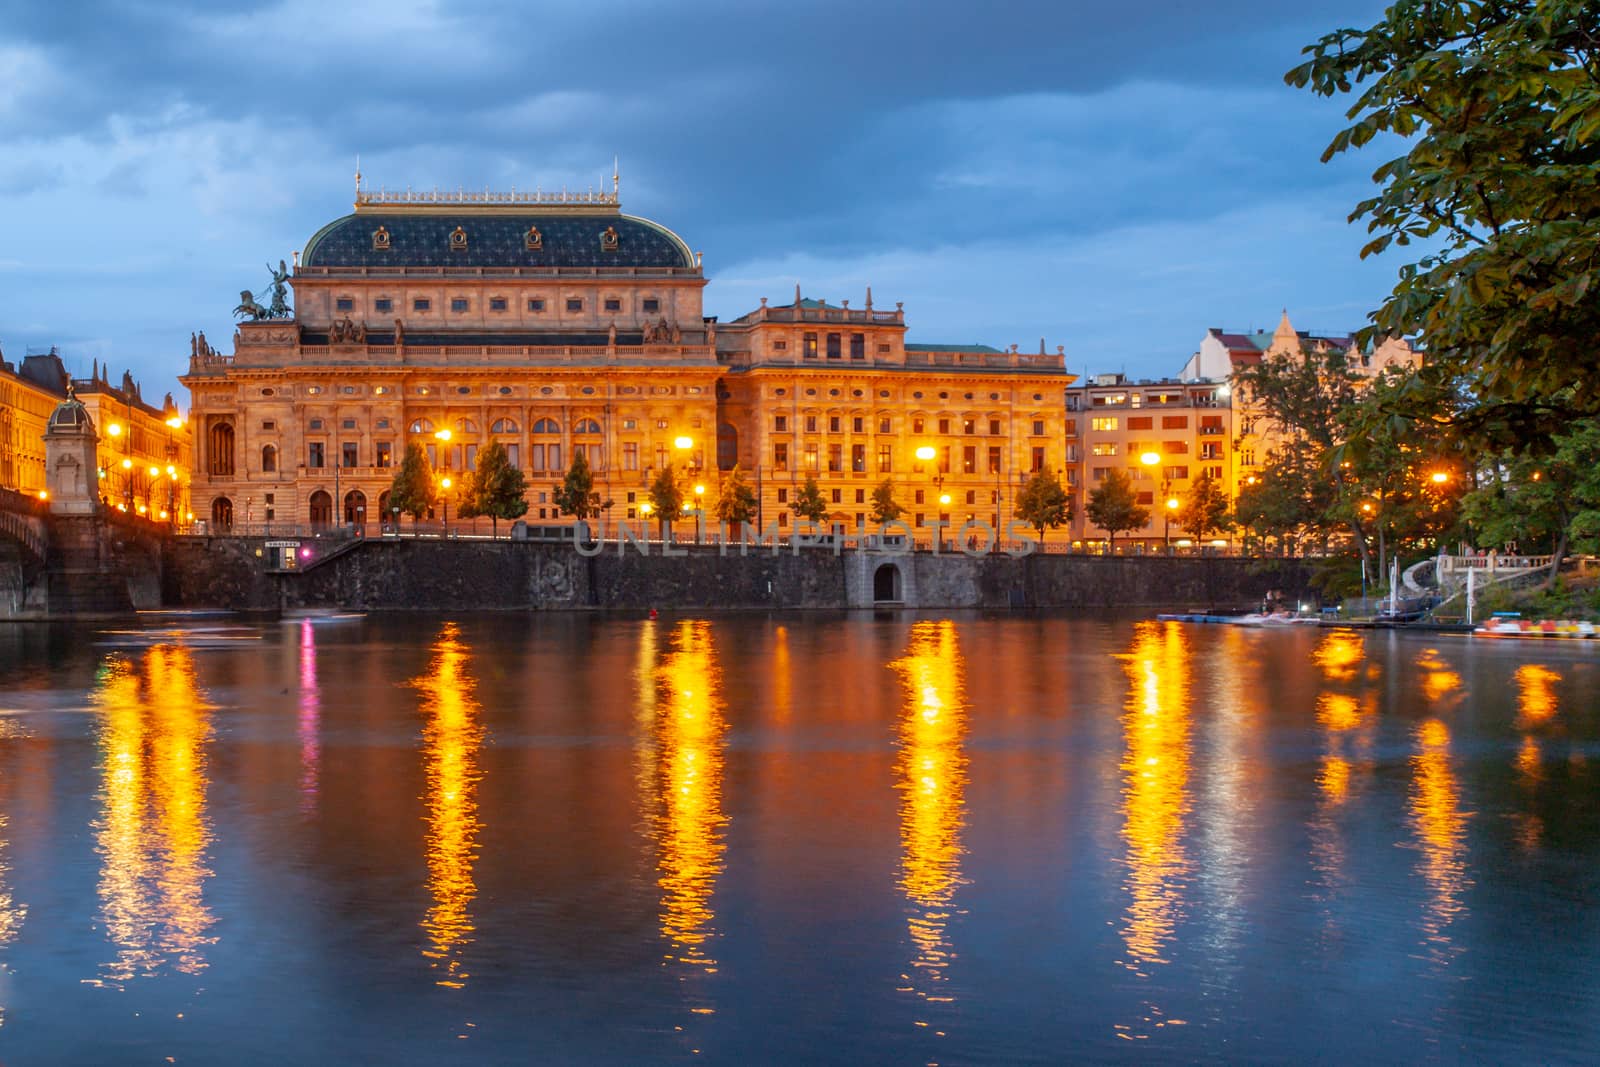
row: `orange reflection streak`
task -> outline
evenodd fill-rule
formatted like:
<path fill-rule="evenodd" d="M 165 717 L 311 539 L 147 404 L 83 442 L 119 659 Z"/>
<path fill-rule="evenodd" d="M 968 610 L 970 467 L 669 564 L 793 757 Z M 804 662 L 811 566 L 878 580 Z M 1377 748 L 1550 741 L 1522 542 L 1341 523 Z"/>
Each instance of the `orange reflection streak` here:
<path fill-rule="evenodd" d="M 1557 672 L 1538 664 L 1526 664 L 1519 667 L 1515 673 L 1515 681 L 1518 687 L 1518 702 L 1519 716 L 1516 726 L 1523 730 L 1535 729 L 1554 717 L 1558 710 L 1559 702 L 1554 686 L 1563 677 Z"/>
<path fill-rule="evenodd" d="M 118 983 L 158 973 L 167 963 L 181 973 L 193 974 L 205 969 L 204 947 L 216 941 L 205 933 L 215 921 L 203 901 L 203 885 L 212 872 L 204 865 L 211 835 L 205 817 L 207 785 L 204 746 L 211 736 L 208 715 L 197 685 L 192 655 L 180 646 L 157 645 L 145 654 L 142 674 L 125 658 L 107 662 L 91 699 L 99 711 L 103 812 L 95 827 L 103 866 L 98 889 L 107 936 L 119 949 L 115 960 L 102 966 L 102 980 Z"/>
<path fill-rule="evenodd" d="M 773 684 L 773 715 L 778 722 L 788 722 L 792 711 L 792 690 L 791 665 L 788 628 L 780 624 L 774 629 L 771 677 Z"/>
<path fill-rule="evenodd" d="M 461 989 L 470 975 L 465 969 L 464 953 L 475 931 L 471 907 L 477 892 L 474 873 L 481 822 L 475 793 L 481 776 L 476 760 L 485 735 L 480 720 L 481 708 L 473 698 L 475 684 L 467 670 L 471 651 L 460 639 L 457 624 L 445 623 L 433 647 L 429 673 L 410 683 L 422 692 L 422 711 L 427 716 L 423 732 L 427 815 L 426 853 L 428 872 L 427 886 L 434 901 L 421 923 L 431 942 L 422 952 L 441 973 L 436 984 Z"/>
<path fill-rule="evenodd" d="M 1415 779 L 1411 793 L 1410 816 L 1422 854 L 1420 871 L 1432 894 L 1423 923 L 1426 939 L 1436 950 L 1449 948 L 1448 927 L 1466 911 L 1461 897 L 1468 885 L 1465 854 L 1467 814 L 1461 810 L 1459 786 L 1454 775 L 1449 755 L 1450 731 L 1438 718 L 1422 722 L 1416 729 L 1417 751 L 1411 759 Z"/>
<path fill-rule="evenodd" d="M 945 940 L 956 888 L 962 884 L 961 868 L 966 762 L 962 747 L 967 718 L 962 658 L 953 621 L 917 622 L 912 628 L 906 656 L 888 664 L 901 676 L 904 692 L 897 777 L 901 798 L 902 890 L 914 909 L 908 920 L 908 932 L 916 950 L 907 981 L 925 980 L 930 988 L 915 990 L 920 998 L 933 1002 L 948 1002 L 951 997 L 936 991 L 953 956 Z"/>
<path fill-rule="evenodd" d="M 1190 759 L 1190 727 L 1188 653 L 1185 635 L 1178 624 L 1143 623 L 1136 627 L 1132 650 L 1123 657 L 1131 685 L 1123 720 L 1126 749 L 1123 765 L 1123 837 L 1127 847 L 1127 890 L 1131 898 L 1122 932 L 1129 958 L 1125 965 L 1139 974 L 1147 964 L 1167 962 L 1162 955 L 1181 916 L 1188 862 L 1180 843 L 1190 802 L 1186 791 Z"/>
<path fill-rule="evenodd" d="M 1323 637 L 1313 655 L 1313 660 L 1319 667 L 1327 679 L 1334 681 L 1349 681 L 1355 679 L 1358 666 L 1364 658 L 1364 643 L 1360 635 L 1352 631 L 1338 630 L 1329 630 Z"/>
<path fill-rule="evenodd" d="M 725 725 L 710 622 L 684 619 L 672 629 L 668 649 L 653 674 L 650 690 L 655 762 L 651 793 L 660 799 L 655 811 L 658 885 L 662 892 L 661 934 L 674 948 L 668 958 L 715 974 L 716 962 L 709 951 L 714 934 L 711 900 L 723 866 L 725 817 L 722 806 Z M 653 653 L 655 633 L 652 625 L 643 640 Z"/>
<path fill-rule="evenodd" d="M 1462 683 L 1460 675 L 1447 667 L 1440 658 L 1436 649 L 1429 648 L 1422 651 L 1416 659 L 1416 664 L 1421 670 L 1424 695 L 1430 703 L 1435 703 L 1461 689 Z"/>
<path fill-rule="evenodd" d="M 313 809 L 319 785 L 320 771 L 320 692 L 318 684 L 314 624 L 307 618 L 301 622 L 299 666 L 300 670 L 300 702 L 298 724 L 301 758 L 301 810 L 308 813 Z"/>
<path fill-rule="evenodd" d="M 6 834 L 9 820 L 6 814 L 0 812 L 0 950 L 15 940 L 26 917 L 26 908 L 15 901 L 12 892 L 5 882 L 9 869 L 5 861 L 5 853 L 8 840 Z M 0 1029 L 5 1025 L 5 1004 L 0 1001 Z M 4 968 L 0 965 L 0 976 L 4 975 Z"/>

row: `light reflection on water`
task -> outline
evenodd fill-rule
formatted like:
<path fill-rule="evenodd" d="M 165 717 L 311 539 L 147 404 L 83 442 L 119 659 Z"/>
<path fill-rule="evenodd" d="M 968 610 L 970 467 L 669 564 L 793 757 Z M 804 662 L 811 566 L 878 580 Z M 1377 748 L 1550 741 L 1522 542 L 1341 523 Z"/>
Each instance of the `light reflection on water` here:
<path fill-rule="evenodd" d="M 443 625 L 433 646 L 429 672 L 411 683 L 422 693 L 423 740 L 426 792 L 423 798 L 427 812 L 427 886 L 433 900 L 421 924 L 430 941 L 423 954 L 433 961 L 438 985 L 461 989 L 469 977 L 464 956 L 476 933 L 472 909 L 477 893 L 474 868 L 478 859 L 478 835 L 482 827 L 476 798 L 480 775 L 477 760 L 484 734 L 469 667 L 472 656 L 455 623 Z"/>
<path fill-rule="evenodd" d="M 273 626 L 256 648 L 81 651 L 0 719 L 0 1016 L 7 1062 L 130 1062 L 154 1048 L 183 1062 L 250 1062 L 241 1034 L 268 1035 L 273 1059 L 455 1062 L 468 1032 L 476 1055 L 509 1061 L 937 1062 L 1390 1059 L 1452 1051 L 1482 1061 L 1600 1059 L 1596 933 L 1573 902 L 1600 899 L 1600 783 L 1588 769 L 1600 735 L 1591 707 L 1600 650 L 1475 645 L 1346 632 L 1280 633 L 1051 619 L 734 617 L 703 619 L 372 620 L 349 628 Z"/>
<path fill-rule="evenodd" d="M 948 967 L 955 955 L 948 941 L 948 928 L 955 909 L 955 892 L 962 883 L 964 796 L 967 778 L 966 759 L 962 746 L 968 720 L 962 657 L 955 624 L 948 621 L 915 623 L 905 655 L 889 664 L 901 678 L 904 704 L 900 720 L 896 783 L 900 795 L 901 889 L 913 909 L 907 920 L 908 935 L 916 953 L 903 977 L 907 990 L 928 1004 L 950 1004 Z"/>
<path fill-rule="evenodd" d="M 98 712 L 102 811 L 96 823 L 101 866 L 99 893 L 105 935 L 117 954 L 100 968 L 98 979 L 115 984 L 159 973 L 165 968 L 193 975 L 206 968 L 205 949 L 216 940 L 208 933 L 215 920 L 204 899 L 204 887 L 212 872 L 206 864 L 211 835 L 207 820 L 207 744 L 211 738 L 210 709 L 201 698 L 192 651 L 180 645 L 155 645 L 134 660 L 116 655 L 107 659 L 92 698 Z"/>

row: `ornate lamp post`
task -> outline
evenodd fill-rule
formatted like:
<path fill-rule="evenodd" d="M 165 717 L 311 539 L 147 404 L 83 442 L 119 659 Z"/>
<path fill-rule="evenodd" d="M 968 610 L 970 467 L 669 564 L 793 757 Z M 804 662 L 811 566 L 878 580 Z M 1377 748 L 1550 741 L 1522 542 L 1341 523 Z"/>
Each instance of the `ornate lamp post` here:
<path fill-rule="evenodd" d="M 944 473 L 936 468 L 934 474 L 935 493 L 940 509 L 940 522 L 947 522 L 947 515 L 944 510 L 951 504 L 951 496 L 943 491 L 942 486 Z M 921 445 L 913 452 L 919 462 L 924 463 L 933 461 L 937 454 L 936 449 L 930 445 Z"/>
<path fill-rule="evenodd" d="M 448 491 L 453 483 L 449 477 L 450 465 L 449 443 L 452 437 L 451 431 L 446 427 L 435 432 L 434 436 L 441 445 L 440 449 L 443 473 L 440 483 L 443 492 L 441 496 L 443 511 L 443 536 L 448 538 Z"/>

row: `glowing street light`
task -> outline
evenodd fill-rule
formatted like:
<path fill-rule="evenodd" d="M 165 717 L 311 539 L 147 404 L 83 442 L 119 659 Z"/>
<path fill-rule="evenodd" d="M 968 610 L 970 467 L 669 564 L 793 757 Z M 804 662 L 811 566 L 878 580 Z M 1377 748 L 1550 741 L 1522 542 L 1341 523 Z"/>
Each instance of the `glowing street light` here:
<path fill-rule="evenodd" d="M 640 504 L 640 510 L 643 515 L 648 517 L 652 512 L 654 510 L 652 505 L 647 501 Z"/>
<path fill-rule="evenodd" d="M 952 499 L 950 494 L 946 493 L 941 493 L 939 497 L 939 502 L 943 508 L 950 505 Z"/>
<path fill-rule="evenodd" d="M 1152 451 L 1146 451 L 1140 455 L 1140 462 L 1147 466 L 1154 466 L 1159 465 L 1161 461 L 1161 457 L 1159 453 Z"/>
<path fill-rule="evenodd" d="M 703 484 L 696 484 L 693 489 L 694 495 L 703 497 L 707 487 Z"/>
<path fill-rule="evenodd" d="M 123 431 L 123 427 L 119 423 L 113 422 L 107 426 L 107 432 L 112 438 L 120 437 Z"/>
<path fill-rule="evenodd" d="M 685 451 L 693 447 L 693 441 L 691 437 L 685 435 L 681 435 L 674 438 L 674 448 Z"/>
<path fill-rule="evenodd" d="M 935 447 L 928 445 L 924 445 L 918 447 L 915 451 L 915 457 L 920 461 L 927 462 L 933 460 L 936 454 Z"/>
<path fill-rule="evenodd" d="M 1434 484 L 1439 485 L 1446 484 L 1449 480 L 1449 473 L 1442 471 L 1436 471 L 1431 474 L 1431 480 Z"/>
<path fill-rule="evenodd" d="M 174 416 L 174 417 L 167 419 L 165 424 L 170 428 L 175 429 L 180 429 L 183 424 L 182 418 L 178 416 Z"/>

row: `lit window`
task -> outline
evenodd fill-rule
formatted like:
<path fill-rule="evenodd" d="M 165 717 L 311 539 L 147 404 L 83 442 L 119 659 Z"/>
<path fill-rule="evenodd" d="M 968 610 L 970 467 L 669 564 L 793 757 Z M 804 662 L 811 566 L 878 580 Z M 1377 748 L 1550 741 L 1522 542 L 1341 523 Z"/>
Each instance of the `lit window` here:
<path fill-rule="evenodd" d="M 1091 419 L 1091 430 L 1098 432 L 1113 432 L 1118 429 L 1119 421 L 1117 417 L 1095 417 Z"/>

